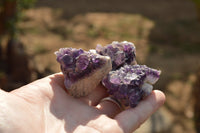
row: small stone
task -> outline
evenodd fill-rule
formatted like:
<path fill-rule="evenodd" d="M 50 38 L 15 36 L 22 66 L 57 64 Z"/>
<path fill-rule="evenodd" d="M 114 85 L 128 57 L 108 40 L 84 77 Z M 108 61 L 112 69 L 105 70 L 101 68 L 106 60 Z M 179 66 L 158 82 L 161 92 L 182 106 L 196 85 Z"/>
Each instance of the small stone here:
<path fill-rule="evenodd" d="M 98 54 L 93 51 L 88 51 L 88 52 L 81 49 L 69 48 L 62 48 L 58 50 L 60 51 L 55 52 L 56 56 L 57 56 L 57 60 L 60 64 L 61 65 L 61 69 L 64 75 L 64 83 L 66 88 L 71 95 L 75 97 L 85 96 L 89 94 L 100 82 L 103 78 L 112 68 L 111 61 L 110 57 L 106 56 L 102 56 Z"/>
<path fill-rule="evenodd" d="M 114 41 L 110 44 L 109 44 L 106 46 L 97 45 L 96 49 L 97 53 L 99 53 L 101 55 L 109 56 L 111 58 L 112 64 L 112 69 L 115 70 L 126 64 L 136 64 L 136 59 L 135 61 L 136 55 L 136 50 L 134 44 L 130 42 L 125 41 L 121 42 Z"/>
<path fill-rule="evenodd" d="M 161 71 L 159 70 L 154 69 L 150 68 L 145 65 L 126 65 L 120 68 L 120 69 L 109 72 L 109 74 L 102 80 L 102 84 L 108 89 L 108 93 L 118 100 L 119 101 L 125 106 L 135 107 L 139 102 L 141 100 L 146 96 L 148 96 L 151 92 L 153 88 L 152 84 L 153 85 L 158 80 L 161 73 Z"/>

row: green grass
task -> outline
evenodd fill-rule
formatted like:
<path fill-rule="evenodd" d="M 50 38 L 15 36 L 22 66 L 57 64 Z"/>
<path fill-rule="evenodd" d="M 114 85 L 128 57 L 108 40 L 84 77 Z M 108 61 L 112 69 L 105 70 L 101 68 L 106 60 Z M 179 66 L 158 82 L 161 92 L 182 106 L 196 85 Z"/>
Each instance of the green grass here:
<path fill-rule="evenodd" d="M 24 34 L 28 33 L 35 34 L 43 34 L 44 32 L 44 31 L 36 27 L 20 27 L 19 29 L 19 33 L 23 35 Z"/>
<path fill-rule="evenodd" d="M 124 31 L 126 32 L 120 32 L 119 35 L 122 40 L 128 40 L 132 38 L 134 38 L 134 34 L 133 36 L 131 33 Z"/>
<path fill-rule="evenodd" d="M 70 29 L 63 26 L 54 26 L 56 27 L 48 28 L 49 30 L 50 31 L 54 33 L 55 34 L 59 35 L 62 39 L 67 39 L 71 34 L 72 36 L 73 31 Z"/>
<path fill-rule="evenodd" d="M 87 32 L 87 36 L 91 38 L 97 38 L 100 34 L 98 30 L 93 24 L 89 24 L 88 26 L 88 30 L 85 32 Z"/>
<path fill-rule="evenodd" d="M 44 53 L 48 52 L 48 50 L 44 45 L 40 44 L 36 44 L 34 48 L 34 54 L 46 54 Z"/>

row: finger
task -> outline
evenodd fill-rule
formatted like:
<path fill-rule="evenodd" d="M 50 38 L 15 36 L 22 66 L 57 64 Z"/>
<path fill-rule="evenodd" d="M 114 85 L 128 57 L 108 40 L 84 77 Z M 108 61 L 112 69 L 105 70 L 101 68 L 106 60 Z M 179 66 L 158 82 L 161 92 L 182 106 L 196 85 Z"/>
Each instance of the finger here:
<path fill-rule="evenodd" d="M 84 97 L 81 97 L 80 100 L 84 101 L 86 103 L 90 106 L 95 106 L 99 103 L 101 99 L 108 96 L 107 89 L 106 91 L 105 87 L 102 86 L 104 85 L 99 84 L 90 94 Z"/>
<path fill-rule="evenodd" d="M 99 131 L 93 128 L 88 126 L 88 127 L 80 125 L 72 132 L 77 133 L 101 133 Z"/>
<path fill-rule="evenodd" d="M 103 88 L 103 85 L 99 84 L 89 95 L 85 97 L 81 97 L 80 100 L 84 101 L 86 103 L 91 106 L 96 106 L 102 98 L 106 97 L 108 94 L 104 86 Z M 64 84 L 64 77 L 62 73 L 55 73 L 57 74 L 50 75 L 49 78 L 53 80 L 51 81 L 57 84 L 61 87 L 65 89 L 66 91 Z"/>
<path fill-rule="evenodd" d="M 150 94 L 152 95 L 149 96 L 138 104 L 139 105 L 134 108 L 129 109 L 122 112 L 115 117 L 116 120 L 118 121 L 119 125 L 125 133 L 129 133 L 132 132 L 138 128 L 146 119 L 150 117 L 150 115 L 156 111 L 164 102 L 165 100 L 165 96 L 161 91 L 155 90 Z"/>
<path fill-rule="evenodd" d="M 51 82 L 57 83 L 56 84 L 63 88 L 65 88 L 64 83 L 64 76 L 61 72 L 59 73 L 53 74 L 45 78 L 49 79 L 48 78 L 52 81 Z"/>
<path fill-rule="evenodd" d="M 110 117 L 113 118 L 119 113 L 122 111 L 122 107 L 121 106 L 118 102 L 114 100 L 109 98 L 110 97 L 108 97 L 104 99 L 95 107 L 97 108 L 102 112 L 100 113 L 105 114 Z"/>
<path fill-rule="evenodd" d="M 20 96 L 21 95 L 32 95 L 32 97 L 39 97 L 44 98 L 44 95 L 51 99 L 54 97 L 55 92 L 58 93 L 63 93 L 64 95 L 66 88 L 65 90 L 64 83 L 64 77 L 62 73 L 57 73 L 49 76 L 45 77 L 41 79 L 39 79 L 27 85 L 21 87 L 12 91 L 11 93 L 16 94 Z"/>
<path fill-rule="evenodd" d="M 5 91 L 0 88 L 0 98 L 3 96 L 7 95 L 9 93 Z"/>

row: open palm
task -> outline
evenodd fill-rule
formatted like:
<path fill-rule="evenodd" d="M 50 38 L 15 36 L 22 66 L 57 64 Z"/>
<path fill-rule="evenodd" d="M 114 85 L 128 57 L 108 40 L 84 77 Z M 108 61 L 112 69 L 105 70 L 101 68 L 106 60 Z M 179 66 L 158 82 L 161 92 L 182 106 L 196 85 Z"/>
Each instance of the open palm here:
<path fill-rule="evenodd" d="M 0 132 L 3 133 L 71 133 L 116 133 L 128 133 L 133 131 L 139 127 L 144 121 L 164 103 L 165 97 L 163 93 L 159 91 L 153 91 L 152 94 L 145 99 L 135 108 L 122 111 L 120 109 L 117 105 L 111 102 L 107 101 L 101 101 L 104 97 L 108 96 L 105 89 L 100 85 L 89 95 L 78 99 L 70 96 L 64 88 L 63 80 L 63 75 L 59 73 L 58 74 L 54 74 L 29 84 L 13 91 L 9 93 L 0 90 Z"/>

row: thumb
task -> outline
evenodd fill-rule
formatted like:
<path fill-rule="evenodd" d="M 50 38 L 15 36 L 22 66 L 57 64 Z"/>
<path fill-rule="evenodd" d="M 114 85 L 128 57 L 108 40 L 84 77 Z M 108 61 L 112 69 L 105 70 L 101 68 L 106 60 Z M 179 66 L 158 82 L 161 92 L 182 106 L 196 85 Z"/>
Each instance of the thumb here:
<path fill-rule="evenodd" d="M 118 114 L 115 118 L 119 124 L 119 125 L 125 133 L 129 133 L 134 131 L 135 130 L 146 120 L 155 112 L 157 111 L 160 106 L 164 104 L 165 98 L 165 96 L 163 92 L 156 90 L 154 90 L 149 96 L 138 104 L 135 108 L 131 108 L 124 111 Z"/>

